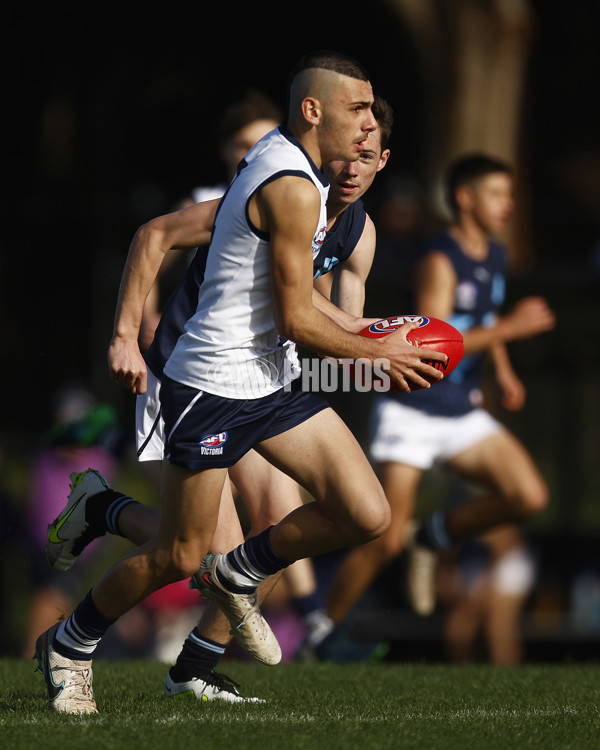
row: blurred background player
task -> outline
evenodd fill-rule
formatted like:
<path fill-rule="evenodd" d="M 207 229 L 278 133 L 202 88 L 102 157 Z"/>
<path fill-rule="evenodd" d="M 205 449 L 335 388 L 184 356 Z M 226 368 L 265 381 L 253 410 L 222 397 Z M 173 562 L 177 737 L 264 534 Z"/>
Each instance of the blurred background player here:
<path fill-rule="evenodd" d="M 283 118 L 283 113 L 279 106 L 263 93 L 254 89 L 249 89 L 226 109 L 216 123 L 217 150 L 224 169 L 223 181 L 214 185 L 197 186 L 191 191 L 191 195 L 183 199 L 178 207 L 180 208 L 215 199 L 220 199 L 234 176 L 239 162 L 261 137 L 279 125 Z M 194 251 L 173 250 L 166 255 L 160 273 L 159 282 L 155 284 L 146 301 L 140 333 L 140 348 L 144 352 L 151 343 L 159 320 L 163 303 L 176 287 L 193 257 Z"/>
<path fill-rule="evenodd" d="M 448 321 L 464 334 L 465 356 L 455 371 L 430 389 L 403 394 L 378 394 L 373 407 L 371 455 L 392 509 L 392 526 L 381 538 L 348 552 L 334 576 L 328 592 L 328 611 L 335 624 L 341 624 L 379 573 L 403 550 L 414 510 L 415 497 L 423 472 L 440 463 L 484 490 L 455 508 L 438 511 L 413 532 L 408 550 L 408 598 L 417 612 L 426 615 L 435 607 L 435 570 L 438 551 L 499 524 L 523 520 L 544 509 L 547 502 L 547 487 L 528 453 L 518 440 L 482 407 L 483 364 L 487 355 L 492 360 L 505 409 L 522 409 L 525 399 L 524 387 L 512 369 L 504 344 L 552 330 L 555 317 L 542 298 L 524 298 L 507 314 L 498 318 L 497 312 L 504 300 L 507 259 L 506 249 L 492 237 L 505 229 L 514 205 L 512 171 L 508 164 L 480 153 L 459 158 L 447 171 L 447 195 L 455 221 L 432 242 L 419 265 L 416 279 L 414 312 Z"/>
<path fill-rule="evenodd" d="M 503 524 L 495 527 L 471 540 L 440 554 L 436 589 L 443 620 L 443 639 L 447 657 L 452 663 L 486 662 L 496 666 L 512 666 L 522 663 L 523 657 L 522 614 L 535 582 L 536 563 L 524 533 L 515 524 Z"/>

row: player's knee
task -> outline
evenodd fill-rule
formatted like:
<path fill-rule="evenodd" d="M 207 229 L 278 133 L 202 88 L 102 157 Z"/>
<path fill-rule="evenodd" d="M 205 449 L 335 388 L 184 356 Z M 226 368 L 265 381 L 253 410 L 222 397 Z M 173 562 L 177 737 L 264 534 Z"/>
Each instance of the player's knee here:
<path fill-rule="evenodd" d="M 158 551 L 153 557 L 152 564 L 153 576 L 164 585 L 177 582 L 190 577 L 197 572 L 202 560 L 197 554 L 190 550 L 182 550 L 175 552 Z"/>
<path fill-rule="evenodd" d="M 370 508 L 370 512 L 361 518 L 358 530 L 360 537 L 359 543 L 364 543 L 372 541 L 381 537 L 389 528 L 391 524 L 391 511 L 388 503 L 384 496 L 383 501 L 375 504 Z"/>

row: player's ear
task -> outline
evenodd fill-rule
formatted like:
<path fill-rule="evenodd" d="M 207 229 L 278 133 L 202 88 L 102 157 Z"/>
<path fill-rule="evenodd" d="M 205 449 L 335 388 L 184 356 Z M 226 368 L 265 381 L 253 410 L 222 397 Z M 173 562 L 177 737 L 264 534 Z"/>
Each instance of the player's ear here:
<path fill-rule="evenodd" d="M 319 100 L 314 97 L 309 96 L 304 98 L 301 105 L 303 116 L 308 123 L 312 125 L 317 125 L 321 118 L 321 106 Z"/>
<path fill-rule="evenodd" d="M 386 165 L 390 155 L 390 150 L 388 149 L 384 149 L 386 150 L 383 150 L 380 157 L 378 166 L 376 171 L 378 172 L 382 170 L 385 166 Z"/>
<path fill-rule="evenodd" d="M 474 197 L 474 192 L 471 186 L 465 184 L 457 186 L 455 193 L 455 200 L 459 210 L 466 211 L 470 210 L 472 208 Z"/>

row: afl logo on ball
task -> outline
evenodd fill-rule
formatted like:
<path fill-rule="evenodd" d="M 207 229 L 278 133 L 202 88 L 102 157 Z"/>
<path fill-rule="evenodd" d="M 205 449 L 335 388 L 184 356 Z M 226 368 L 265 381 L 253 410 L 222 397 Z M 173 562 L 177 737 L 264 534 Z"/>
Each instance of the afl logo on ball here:
<path fill-rule="evenodd" d="M 398 328 L 407 322 L 418 323 L 420 328 L 421 328 L 429 323 L 429 318 L 424 316 L 412 315 L 408 315 L 404 316 L 397 316 L 381 320 L 374 323 L 369 327 L 369 331 L 375 334 L 381 334 L 388 333 Z"/>

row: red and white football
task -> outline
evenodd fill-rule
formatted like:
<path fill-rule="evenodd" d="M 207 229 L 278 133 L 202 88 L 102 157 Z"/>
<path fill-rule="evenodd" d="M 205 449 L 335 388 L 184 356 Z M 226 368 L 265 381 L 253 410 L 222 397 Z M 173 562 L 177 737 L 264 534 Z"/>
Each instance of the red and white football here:
<path fill-rule="evenodd" d="M 366 337 L 375 338 L 383 337 L 396 330 L 407 322 L 418 322 L 419 326 L 408 333 L 407 340 L 416 347 L 429 349 L 447 354 L 448 359 L 446 363 L 437 361 L 421 360 L 443 372 L 445 377 L 451 373 L 459 363 L 464 353 L 463 335 L 450 324 L 439 319 L 416 315 L 403 315 L 382 319 L 362 329 L 359 334 Z M 364 369 L 355 367 L 351 369 L 353 376 L 357 382 L 362 382 L 366 379 Z M 372 379 L 372 384 L 377 390 L 377 384 L 383 382 L 373 374 Z M 392 381 L 389 388 L 389 392 L 399 392 L 398 386 Z M 420 386 L 410 383 L 411 390 L 419 390 Z M 424 378 L 433 384 L 439 381 Z"/>

